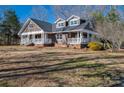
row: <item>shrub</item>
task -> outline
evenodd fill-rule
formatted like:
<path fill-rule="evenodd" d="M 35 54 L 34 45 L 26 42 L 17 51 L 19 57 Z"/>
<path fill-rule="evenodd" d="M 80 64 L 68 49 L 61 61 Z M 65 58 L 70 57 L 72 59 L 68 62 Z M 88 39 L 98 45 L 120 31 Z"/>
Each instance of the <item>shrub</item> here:
<path fill-rule="evenodd" d="M 101 43 L 97 42 L 90 42 L 88 45 L 89 48 L 95 51 L 98 50 L 102 50 L 103 49 L 103 45 Z"/>

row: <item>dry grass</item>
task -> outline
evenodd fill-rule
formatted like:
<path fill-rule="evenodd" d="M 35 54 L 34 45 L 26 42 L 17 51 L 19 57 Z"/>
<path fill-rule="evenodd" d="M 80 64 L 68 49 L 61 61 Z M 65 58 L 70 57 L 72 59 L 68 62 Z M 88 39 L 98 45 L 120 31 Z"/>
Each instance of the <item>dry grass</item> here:
<path fill-rule="evenodd" d="M 44 86 L 73 86 L 81 86 L 85 87 L 90 86 L 123 86 L 124 84 L 124 73 L 123 75 L 124 67 L 124 52 L 116 53 L 102 52 L 104 51 L 98 52 L 90 51 L 86 51 L 79 49 L 56 48 L 39 48 L 35 47 L 15 46 L 0 46 L 0 86 L 7 86 L 5 87 L 12 86 L 39 86 L 37 87 Z"/>

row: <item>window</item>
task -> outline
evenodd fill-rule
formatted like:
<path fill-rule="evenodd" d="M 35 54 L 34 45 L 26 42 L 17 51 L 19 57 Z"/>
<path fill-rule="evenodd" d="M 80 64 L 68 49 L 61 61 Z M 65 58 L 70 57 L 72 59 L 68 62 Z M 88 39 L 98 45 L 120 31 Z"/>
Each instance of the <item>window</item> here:
<path fill-rule="evenodd" d="M 56 37 L 58 39 L 62 39 L 62 34 L 57 34 Z"/>
<path fill-rule="evenodd" d="M 65 25 L 65 23 L 63 22 L 59 22 L 57 25 L 58 28 L 66 26 Z"/>
<path fill-rule="evenodd" d="M 74 24 L 78 24 L 78 22 L 77 21 L 73 21 Z"/>
<path fill-rule="evenodd" d="M 83 37 L 86 38 L 87 38 L 87 33 L 83 33 Z"/>
<path fill-rule="evenodd" d="M 59 23 L 59 26 L 64 26 L 64 23 Z"/>
<path fill-rule="evenodd" d="M 41 34 L 36 34 L 35 37 L 36 39 L 41 38 Z"/>
<path fill-rule="evenodd" d="M 70 22 L 70 26 L 78 25 L 78 23 L 79 25 L 78 20 L 71 20 Z"/>
<path fill-rule="evenodd" d="M 23 39 L 27 38 L 27 35 L 23 35 Z"/>
<path fill-rule="evenodd" d="M 71 25 L 73 25 L 73 21 L 71 21 Z"/>
<path fill-rule="evenodd" d="M 29 24 L 28 28 L 29 26 L 29 28 L 33 28 L 33 24 Z"/>
<path fill-rule="evenodd" d="M 79 23 L 75 20 L 76 21 L 71 21 L 71 25 L 75 25 Z"/>
<path fill-rule="evenodd" d="M 59 38 L 62 39 L 62 35 L 61 33 Z"/>

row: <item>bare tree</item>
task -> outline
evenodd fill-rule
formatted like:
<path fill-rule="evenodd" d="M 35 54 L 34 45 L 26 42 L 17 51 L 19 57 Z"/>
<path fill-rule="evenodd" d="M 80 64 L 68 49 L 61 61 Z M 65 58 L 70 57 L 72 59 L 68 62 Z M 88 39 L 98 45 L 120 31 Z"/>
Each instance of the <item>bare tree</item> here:
<path fill-rule="evenodd" d="M 119 50 L 121 46 L 124 41 L 124 29 L 123 31 L 124 27 L 124 24 L 119 21 L 120 22 L 113 23 L 105 21 L 102 23 L 97 23 L 96 28 L 96 29 L 99 34 L 100 38 L 103 38 L 108 47 L 112 49 L 114 51 L 115 50 Z M 110 43 L 112 44 L 109 44 Z"/>
<path fill-rule="evenodd" d="M 82 9 L 83 11 L 83 6 L 79 5 L 55 5 L 57 6 L 53 6 L 56 17 L 59 18 L 57 17 L 65 18 L 65 19 L 71 16 L 71 15 L 75 15 L 82 16 L 83 14 Z"/>
<path fill-rule="evenodd" d="M 48 13 L 47 9 L 43 6 L 33 6 L 32 9 L 32 13 L 31 17 L 34 18 L 44 21 L 47 21 L 48 19 Z"/>
<path fill-rule="evenodd" d="M 114 10 L 113 12 L 113 10 L 109 12 L 107 16 L 103 16 L 102 13 L 99 12 L 96 16 L 96 23 L 95 27 L 97 28 L 95 28 L 101 38 L 103 38 L 105 42 L 109 47 L 110 48 L 114 51 L 117 50 L 119 50 L 121 46 L 124 41 L 124 24 L 119 18 L 119 13 L 118 15 L 117 11 Z"/>
<path fill-rule="evenodd" d="M 89 5 L 91 6 L 87 5 L 55 5 L 57 6 L 53 6 L 54 11 L 57 18 L 59 17 L 67 19 L 65 18 L 67 18 L 71 16 L 72 15 L 78 15 L 76 16 L 91 18 L 93 13 L 93 12 L 97 11 L 101 11 L 105 10 L 106 6 L 97 6 Z"/>

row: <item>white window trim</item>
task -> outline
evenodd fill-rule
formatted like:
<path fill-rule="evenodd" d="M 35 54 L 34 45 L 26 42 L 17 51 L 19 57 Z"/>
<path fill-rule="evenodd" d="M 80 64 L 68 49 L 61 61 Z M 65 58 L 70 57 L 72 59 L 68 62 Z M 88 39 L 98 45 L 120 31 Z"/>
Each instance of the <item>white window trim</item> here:
<path fill-rule="evenodd" d="M 80 24 L 80 20 L 78 19 L 73 19 L 69 21 L 69 26 L 76 26 Z M 71 24 L 72 21 L 77 21 L 77 24 Z"/>
<path fill-rule="evenodd" d="M 60 21 L 66 21 L 64 19 L 60 18 L 59 18 L 53 23 L 58 23 Z"/>
<path fill-rule="evenodd" d="M 56 25 L 56 28 L 60 28 L 65 27 L 65 22 L 65 21 L 61 21 L 60 23 L 59 21 Z M 63 23 L 64 25 L 63 26 L 59 26 L 59 24 L 60 24 Z"/>
<path fill-rule="evenodd" d="M 62 39 L 62 34 L 56 34 L 56 39 Z"/>

